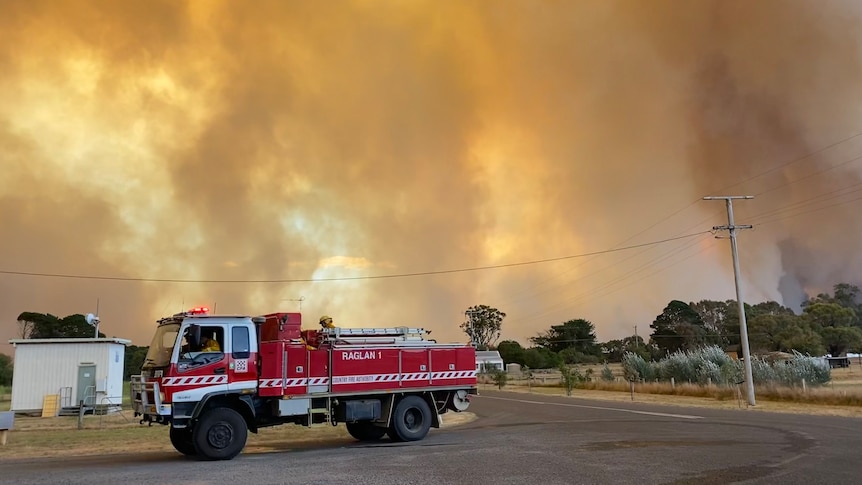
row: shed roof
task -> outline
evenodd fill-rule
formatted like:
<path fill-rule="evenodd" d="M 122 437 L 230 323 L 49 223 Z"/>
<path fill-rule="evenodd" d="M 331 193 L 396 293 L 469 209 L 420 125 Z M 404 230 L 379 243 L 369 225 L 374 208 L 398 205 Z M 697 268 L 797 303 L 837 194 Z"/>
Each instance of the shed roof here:
<path fill-rule="evenodd" d="M 476 359 L 481 360 L 502 359 L 498 351 L 476 351 Z"/>
<path fill-rule="evenodd" d="M 9 340 L 9 343 L 14 345 L 23 344 L 66 344 L 97 343 L 113 343 L 125 345 L 127 346 L 131 344 L 131 340 L 116 338 L 51 338 L 47 339 L 13 339 Z"/>

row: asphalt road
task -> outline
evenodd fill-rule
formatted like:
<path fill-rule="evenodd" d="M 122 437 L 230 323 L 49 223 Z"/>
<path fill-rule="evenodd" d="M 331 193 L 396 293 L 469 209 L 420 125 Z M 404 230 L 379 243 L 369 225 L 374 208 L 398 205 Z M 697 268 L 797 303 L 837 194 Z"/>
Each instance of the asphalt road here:
<path fill-rule="evenodd" d="M 424 441 L 406 444 L 382 443 L 367 446 L 349 441 L 324 443 L 305 448 L 258 454 L 244 454 L 229 462 L 199 462 L 172 454 L 158 453 L 81 458 L 26 460 L 0 463 L 0 482 L 20 484 L 68 483 L 95 484 L 305 484 L 544 484 L 690 484 L 761 483 L 801 484 L 822 483 L 859 483 L 862 478 L 862 419 L 758 412 L 753 410 L 723 410 L 596 401 L 524 394 L 482 391 L 470 408 L 479 419 L 459 427 L 433 431 Z"/>

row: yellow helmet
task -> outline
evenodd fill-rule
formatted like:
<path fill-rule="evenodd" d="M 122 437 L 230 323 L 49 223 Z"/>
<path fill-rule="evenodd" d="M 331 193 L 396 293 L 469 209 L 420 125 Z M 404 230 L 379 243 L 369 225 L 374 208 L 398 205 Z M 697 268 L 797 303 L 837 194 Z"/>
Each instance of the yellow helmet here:
<path fill-rule="evenodd" d="M 320 325 L 324 328 L 334 328 L 333 319 L 329 316 L 325 315 L 320 317 Z"/>

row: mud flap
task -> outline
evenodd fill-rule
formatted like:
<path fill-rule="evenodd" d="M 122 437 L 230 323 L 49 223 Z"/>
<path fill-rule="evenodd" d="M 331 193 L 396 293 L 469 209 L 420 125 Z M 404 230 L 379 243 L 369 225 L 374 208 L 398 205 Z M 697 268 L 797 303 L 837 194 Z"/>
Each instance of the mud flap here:
<path fill-rule="evenodd" d="M 396 400 L 394 395 L 388 395 L 381 399 L 381 416 L 379 420 L 373 422 L 387 428 L 391 425 L 391 418 L 394 411 L 394 405 Z"/>
<path fill-rule="evenodd" d="M 431 409 L 432 413 L 431 420 L 431 427 L 436 428 L 441 428 L 441 421 L 440 414 L 437 408 L 436 402 L 432 392 L 426 394 L 428 395 L 423 396 Z"/>

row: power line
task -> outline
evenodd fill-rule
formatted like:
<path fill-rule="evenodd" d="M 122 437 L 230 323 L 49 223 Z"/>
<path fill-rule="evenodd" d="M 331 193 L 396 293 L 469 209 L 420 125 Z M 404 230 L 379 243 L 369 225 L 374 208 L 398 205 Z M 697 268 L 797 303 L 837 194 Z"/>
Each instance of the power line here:
<path fill-rule="evenodd" d="M 642 266 L 637 269 L 609 282 L 598 288 L 588 290 L 568 299 L 568 303 L 561 305 L 557 305 L 539 313 L 534 314 L 515 320 L 518 324 L 528 322 L 538 317 L 542 317 L 577 305 L 588 297 L 593 301 L 600 299 L 622 289 L 649 278 L 698 255 L 715 245 L 715 241 L 711 240 L 707 246 L 702 248 L 698 251 L 668 265 L 657 269 L 637 279 L 607 291 L 602 291 L 619 284 L 639 272 L 643 271 L 644 267 Z M 690 249 L 696 246 L 688 245 L 686 247 L 673 249 L 670 253 L 659 257 L 655 263 L 661 262 L 668 258 L 672 257 L 679 253 Z M 646 266 L 651 266 L 653 261 L 646 263 Z"/>
<path fill-rule="evenodd" d="M 787 211 L 783 208 L 766 212 L 753 217 L 757 219 L 766 219 L 764 220 L 753 221 L 755 226 L 761 226 L 787 219 L 837 206 L 862 200 L 862 196 L 853 199 L 839 202 L 781 217 L 766 218 L 766 216 L 774 216 L 782 213 L 800 209 L 812 204 L 804 203 L 833 194 L 824 194 L 795 204 L 801 205 Z M 665 270 L 697 255 L 715 245 L 714 241 L 709 246 L 674 263 L 635 280 L 625 285 L 597 295 L 591 299 L 595 300 L 601 298 L 621 289 L 632 285 Z M 577 303 L 585 296 L 598 292 L 606 287 L 611 286 L 642 270 L 640 268 L 599 288 L 593 289 L 593 293 L 577 296 L 572 303 Z M 670 251 L 660 258 L 651 260 L 648 264 L 660 262 L 668 257 L 681 253 L 680 248 Z M 824 202 L 860 191 L 856 189 L 849 192 L 832 196 L 814 203 Z M 838 190 L 840 192 L 862 185 L 862 183 L 856 183 Z M 691 248 L 692 244 L 682 245 L 682 251 Z"/>
<path fill-rule="evenodd" d="M 573 297 L 563 297 L 569 303 L 558 303 L 553 306 L 546 306 L 541 313 L 531 315 L 532 318 L 553 313 L 573 306 L 588 294 L 592 294 L 607 287 L 612 286 L 623 280 L 627 279 L 635 273 L 642 271 L 647 267 L 655 263 L 660 262 L 698 243 L 694 241 L 678 247 L 658 256 L 653 257 L 635 270 L 616 277 L 610 282 L 606 282 L 599 288 L 592 288 Z M 580 281 L 602 273 L 648 252 L 652 248 L 645 248 L 620 260 L 570 280 L 564 283 L 568 286 Z M 704 224 L 722 211 L 717 211 L 712 215 L 706 218 L 682 231 L 677 232 L 675 236 L 687 233 Z M 511 303 L 516 303 L 525 299 L 526 291 L 521 294 L 507 299 Z M 545 290 L 535 291 L 531 295 L 536 296 L 549 292 L 555 288 Z M 547 284 L 549 279 L 533 286 L 537 288 Z M 569 272 L 580 266 L 575 266 L 564 272 Z M 556 285 L 557 288 L 563 285 Z M 636 237 L 632 236 L 629 240 Z"/>
<path fill-rule="evenodd" d="M 789 166 L 806 160 L 837 146 L 857 138 L 862 137 L 862 132 L 858 132 L 851 135 L 816 149 L 794 159 L 781 163 L 745 179 L 735 183 L 713 191 L 714 193 L 723 192 L 728 192 L 729 190 Z M 631 240 L 673 217 L 690 208 L 700 202 L 701 198 L 697 198 L 687 205 L 666 216 L 619 243 L 623 244 Z M 759 196 L 808 177 L 823 172 L 819 171 L 789 182 L 785 184 L 770 188 L 763 192 L 755 194 Z M 841 163 L 839 165 L 828 168 L 822 171 L 827 171 L 852 162 L 858 160 L 858 157 Z"/>
<path fill-rule="evenodd" d="M 805 209 L 810 206 L 816 206 L 828 201 L 842 198 L 856 193 L 862 191 L 862 182 L 856 182 L 846 186 L 802 200 L 773 209 L 762 212 L 751 216 L 755 221 L 755 225 L 766 223 L 761 221 L 769 219 L 767 223 L 776 220 L 782 220 L 789 217 L 783 217 L 776 219 L 772 217 Z M 826 205 L 812 210 L 807 210 L 803 212 L 799 212 L 791 217 L 855 201 L 859 198 Z"/>
<path fill-rule="evenodd" d="M 813 172 L 779 185 L 770 188 L 755 194 L 757 196 L 762 196 L 762 195 L 807 179 L 849 164 L 857 161 L 862 160 L 862 155 L 859 155 L 852 158 L 831 166 Z"/>
<path fill-rule="evenodd" d="M 809 152 L 801 156 L 776 165 L 755 175 L 725 187 L 717 192 L 728 190 L 777 171 L 784 168 L 809 159 L 830 149 L 857 138 L 862 137 L 862 132 L 859 132 Z M 663 256 L 655 257 L 635 270 L 615 279 L 599 288 L 592 288 L 586 294 L 595 294 L 606 288 L 613 286 L 654 264 L 673 256 L 690 247 L 678 248 L 667 253 Z M 551 280 L 559 277 L 576 269 L 580 265 L 568 269 L 532 287 L 533 292 L 524 291 L 510 299 L 514 301 L 520 301 L 527 297 L 549 292 L 560 285 L 555 285 L 550 288 L 539 290 L 539 288 L 550 284 Z M 653 223 L 617 244 L 625 244 L 697 204 L 701 199 L 699 198 Z M 780 185 L 769 188 L 756 195 L 762 195 L 830 170 L 843 166 L 860 159 L 862 156 L 858 156 L 835 165 L 812 173 Z M 566 283 L 569 284 L 604 271 L 645 253 L 649 249 L 645 250 L 573 280 Z M 688 230 L 703 224 L 712 217 L 707 217 L 689 228 Z M 583 295 L 578 295 L 574 300 L 581 300 Z M 543 314 L 551 313 L 547 309 Z"/>
<path fill-rule="evenodd" d="M 702 249 L 695 254 L 690 255 L 679 261 L 651 273 L 630 283 L 604 293 L 601 292 L 606 289 L 617 285 L 652 266 L 673 257 L 694 247 L 699 241 L 694 241 L 683 244 L 651 258 L 636 268 L 614 278 L 600 285 L 581 292 L 572 297 L 565 297 L 566 303 L 558 303 L 552 306 L 545 307 L 543 311 L 537 314 L 533 314 L 526 318 L 519 320 L 519 322 L 550 314 L 575 306 L 588 297 L 596 295 L 593 299 L 601 298 L 607 295 L 653 275 L 705 251 L 708 247 Z M 570 284 L 598 274 L 613 267 L 621 264 L 644 253 L 651 249 L 645 249 L 621 260 L 570 281 Z M 689 231 L 711 219 L 713 215 L 689 227 L 686 231 Z M 716 215 L 724 211 L 715 211 Z M 714 241 L 707 246 L 712 247 Z"/>
<path fill-rule="evenodd" d="M 0 270 L 0 274 L 23 276 L 94 280 L 124 281 L 133 282 L 186 283 L 230 283 L 234 284 L 249 283 L 285 283 L 308 282 L 345 281 L 382 279 L 437 275 L 486 270 L 538 264 L 618 252 L 699 236 L 708 233 L 709 231 L 700 232 L 624 247 L 566 256 L 521 262 L 468 268 L 384 275 L 326 278 L 282 279 L 268 280 L 197 280 L 181 279 L 121 277 L 86 275 L 32 272 Z"/>
<path fill-rule="evenodd" d="M 779 217 L 770 219 L 763 221 L 758 222 L 756 226 L 761 226 L 803 215 L 824 210 L 829 208 L 862 200 L 862 197 L 857 197 L 857 198 L 835 203 L 820 207 L 793 214 L 783 217 Z M 849 195 L 848 193 L 843 195 Z"/>
<path fill-rule="evenodd" d="M 857 192 L 862 191 L 862 182 L 858 182 L 835 190 L 831 192 L 822 194 L 806 199 L 789 204 L 751 216 L 750 217 L 755 220 L 755 225 L 757 219 L 765 219 L 772 216 L 800 209 L 810 205 L 818 204 L 824 202 L 840 198 Z"/>
<path fill-rule="evenodd" d="M 713 192 L 725 192 L 734 187 L 739 186 L 794 164 L 804 161 L 835 147 L 862 136 L 862 131 L 851 135 L 818 148 L 798 157 L 776 165 L 764 171 L 718 190 Z M 511 297 L 510 300 L 517 302 L 526 298 L 548 292 L 561 285 L 555 285 L 548 289 L 537 291 L 540 287 L 551 284 L 552 280 L 558 278 L 589 262 L 585 261 L 577 266 L 572 267 L 553 276 Z M 699 203 L 703 199 L 697 198 L 687 205 L 658 220 L 629 237 L 617 243 L 614 247 L 624 244 L 632 240 Z M 755 195 L 767 193 L 820 173 L 842 166 L 862 158 L 861 156 L 843 162 L 835 166 L 809 174 L 798 179 L 768 189 Z M 620 264 L 645 252 L 646 250 L 603 268 L 589 274 L 593 275 Z M 712 217 L 708 217 L 685 231 L 690 230 L 697 226 L 701 225 Z M 565 284 L 570 284 L 586 277 L 582 276 Z M 645 265 L 649 266 L 649 262 Z"/>
<path fill-rule="evenodd" d="M 777 165 L 757 174 L 735 183 L 724 187 L 712 192 L 726 192 L 733 188 L 754 180 L 789 166 L 808 159 L 837 146 L 857 138 L 862 137 L 862 131 L 851 135 L 809 152 L 801 156 Z M 687 205 L 668 215 L 621 242 L 618 244 L 623 244 L 646 232 L 667 220 L 686 210 L 700 202 L 701 198 L 697 198 Z M 774 187 L 755 195 L 760 195 L 803 179 L 820 172 L 816 172 L 776 187 Z M 859 157 L 843 162 L 836 166 L 823 170 L 826 171 L 850 163 L 859 159 Z"/>
<path fill-rule="evenodd" d="M 596 287 L 591 288 L 573 297 L 570 302 L 572 305 L 580 303 L 584 300 L 591 297 L 598 298 L 602 296 L 602 292 L 615 286 L 651 268 L 655 268 L 659 264 L 673 258 L 678 255 L 688 251 L 693 248 L 698 248 L 699 240 L 685 243 L 669 250 L 663 254 L 656 256 L 633 269 Z M 703 251 L 699 251 L 694 254 L 698 254 Z M 641 278 L 635 281 L 640 281 L 644 278 Z"/>
<path fill-rule="evenodd" d="M 856 138 L 862 137 L 862 132 L 859 132 L 810 152 L 805 155 L 785 163 L 778 165 L 744 180 L 725 187 L 714 192 L 726 192 L 736 187 L 763 176 L 774 172 L 786 167 L 805 160 L 832 148 Z M 757 195 L 762 195 L 762 193 L 758 193 Z"/>
<path fill-rule="evenodd" d="M 861 183 L 855 183 L 840 189 L 836 192 L 824 194 L 797 202 L 791 205 L 767 211 L 754 216 L 756 225 L 763 225 L 812 212 L 823 210 L 834 206 L 857 201 L 862 198 L 856 198 L 840 202 L 782 217 L 773 217 L 799 210 L 806 206 L 813 205 L 856 193 Z M 651 266 L 674 256 L 692 247 L 690 242 L 651 259 L 637 268 L 598 287 L 593 288 L 572 298 L 569 304 L 560 307 L 564 308 L 577 304 L 586 297 L 594 295 L 599 298 L 617 290 L 612 290 L 602 295 L 602 291 L 618 284 Z M 759 194 L 764 194 L 862 159 L 862 156 L 854 156 L 835 165 L 806 175 L 760 192 Z M 862 135 L 858 134 L 828 146 L 799 159 L 783 164 L 746 180 L 752 180 L 761 176 L 797 162 L 844 142 Z M 647 249 L 609 266 L 605 269 L 633 258 L 649 250 Z M 641 281 L 654 274 L 662 271 L 670 267 L 668 266 L 635 281 Z M 687 206 L 661 220 L 665 220 L 688 208 Z M 709 217 L 692 226 L 689 230 L 704 223 Z M 546 309 L 541 315 L 551 313 L 557 309 Z M 594 275 L 603 270 L 599 270 L 590 274 Z M 697 254 L 702 253 L 705 248 L 700 250 Z M 690 259 L 695 254 L 683 259 Z M 741 185 L 743 182 L 732 185 Z"/>

